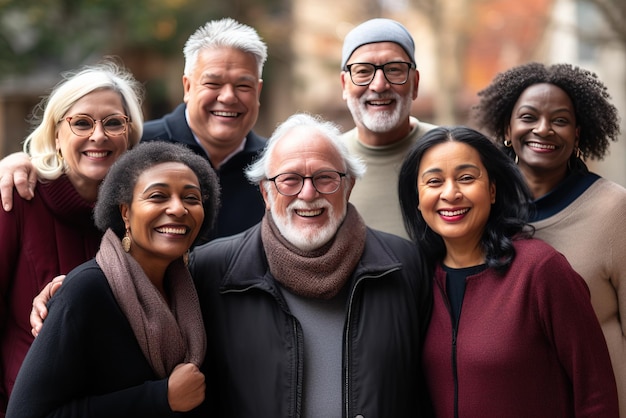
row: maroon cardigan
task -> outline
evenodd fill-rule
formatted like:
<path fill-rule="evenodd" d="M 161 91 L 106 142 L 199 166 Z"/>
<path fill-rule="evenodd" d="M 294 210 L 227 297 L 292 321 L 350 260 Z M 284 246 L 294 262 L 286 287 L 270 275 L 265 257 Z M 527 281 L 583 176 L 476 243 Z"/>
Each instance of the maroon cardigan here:
<path fill-rule="evenodd" d="M 33 299 L 49 281 L 60 274 L 65 274 L 80 264 L 94 257 L 97 251 L 102 235 L 94 226 L 92 216 L 93 204 L 82 199 L 65 175 L 56 180 L 38 184 L 34 198 L 27 202 L 14 193 L 14 209 L 10 212 L 0 211 L 0 377 L 0 416 L 4 415 L 8 395 L 12 389 L 19 368 L 33 340 L 29 318 Z"/>
<path fill-rule="evenodd" d="M 433 404 L 438 417 L 571 417 L 618 417 L 618 401 L 614 377 L 604 337 L 591 305 L 589 291 L 584 281 L 569 265 L 564 257 L 542 241 L 533 239 L 514 242 L 517 254 L 508 272 L 503 277 L 489 269 L 466 279 L 466 287 L 456 338 L 456 355 L 453 350 L 453 332 L 446 294 L 446 274 L 439 265 L 435 273 L 433 314 L 425 341 L 423 363 Z M 454 415 L 455 401 L 455 379 L 458 384 L 458 415 Z M 456 359 L 456 380 L 453 370 L 453 360 Z"/>

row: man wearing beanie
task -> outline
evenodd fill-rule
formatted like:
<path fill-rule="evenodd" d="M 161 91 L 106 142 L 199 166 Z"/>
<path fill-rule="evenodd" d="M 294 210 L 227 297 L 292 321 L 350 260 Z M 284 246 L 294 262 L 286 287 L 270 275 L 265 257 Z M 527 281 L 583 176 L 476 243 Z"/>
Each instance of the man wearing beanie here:
<path fill-rule="evenodd" d="M 412 102 L 418 97 L 419 73 L 416 67 L 414 40 L 405 27 L 397 21 L 381 18 L 375 18 L 358 25 L 348 33 L 344 40 L 341 67 L 341 80 L 344 98 L 351 113 L 356 127 L 342 136 L 351 152 L 357 154 L 366 162 L 367 170 L 363 178 L 353 188 L 350 201 L 359 211 L 368 226 L 404 237 L 408 237 L 403 225 L 397 192 L 398 171 L 407 152 L 420 137 L 435 126 L 421 121 L 410 115 Z"/>

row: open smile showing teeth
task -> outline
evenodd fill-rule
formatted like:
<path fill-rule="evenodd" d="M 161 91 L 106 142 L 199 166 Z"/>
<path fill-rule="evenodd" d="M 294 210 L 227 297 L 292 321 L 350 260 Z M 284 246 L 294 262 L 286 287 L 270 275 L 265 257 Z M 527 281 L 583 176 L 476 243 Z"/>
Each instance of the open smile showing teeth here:
<path fill-rule="evenodd" d="M 217 111 L 213 111 L 212 113 L 217 116 L 228 117 L 237 117 L 239 113 L 235 112 Z"/>
<path fill-rule="evenodd" d="M 440 214 L 443 216 L 449 217 L 458 216 L 462 215 L 468 212 L 469 212 L 469 208 L 465 208 L 465 209 L 456 210 L 452 211 L 446 210 L 440 210 L 439 213 Z"/>
<path fill-rule="evenodd" d="M 368 104 L 375 106 L 381 106 L 388 105 L 392 103 L 392 100 L 372 100 L 368 101 Z"/>
<path fill-rule="evenodd" d="M 156 231 L 160 233 L 182 235 L 186 234 L 187 230 L 187 228 L 183 227 L 163 227 L 161 228 L 156 228 Z"/>
<path fill-rule="evenodd" d="M 323 209 L 310 210 L 306 210 L 300 209 L 302 210 L 297 210 L 295 211 L 297 215 L 304 217 L 313 217 L 321 215 L 323 211 Z"/>
<path fill-rule="evenodd" d="M 94 158 L 103 158 L 109 155 L 109 152 L 107 151 L 102 151 L 98 152 L 92 151 L 87 151 L 84 153 L 87 157 Z"/>
<path fill-rule="evenodd" d="M 550 150 L 555 150 L 557 147 L 554 145 L 548 144 L 544 144 L 532 142 L 531 142 L 526 145 L 531 148 Z"/>

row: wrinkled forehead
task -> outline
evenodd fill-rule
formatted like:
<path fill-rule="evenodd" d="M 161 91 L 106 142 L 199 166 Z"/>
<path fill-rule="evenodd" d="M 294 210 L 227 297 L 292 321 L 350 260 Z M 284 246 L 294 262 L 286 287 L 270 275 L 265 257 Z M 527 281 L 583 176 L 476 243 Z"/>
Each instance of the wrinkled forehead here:
<path fill-rule="evenodd" d="M 300 174 L 309 175 L 317 171 L 324 170 L 328 170 L 345 171 L 345 164 L 340 153 L 328 138 L 319 132 L 311 129 L 310 127 L 295 127 L 286 133 L 276 144 L 270 158 L 270 174 L 289 172 L 295 172 Z"/>

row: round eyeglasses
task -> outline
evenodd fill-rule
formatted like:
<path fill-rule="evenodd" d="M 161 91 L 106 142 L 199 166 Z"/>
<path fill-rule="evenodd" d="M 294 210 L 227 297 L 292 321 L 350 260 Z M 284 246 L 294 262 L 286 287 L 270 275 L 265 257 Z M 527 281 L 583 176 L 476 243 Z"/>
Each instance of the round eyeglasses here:
<path fill-rule="evenodd" d="M 117 114 L 108 116 L 100 120 L 96 120 L 90 116 L 81 114 L 68 117 L 65 118 L 69 125 L 70 129 L 75 135 L 83 137 L 86 136 L 91 136 L 95 130 L 96 122 L 101 122 L 105 133 L 109 136 L 118 136 L 123 134 L 126 132 L 129 119 L 127 116 Z"/>
<path fill-rule="evenodd" d="M 416 66 L 412 63 L 408 62 L 390 62 L 380 65 L 369 63 L 355 63 L 347 65 L 346 69 L 350 74 L 351 79 L 353 83 L 358 86 L 368 86 L 373 80 L 377 70 L 382 69 L 385 78 L 389 83 L 397 85 L 405 84 L 408 80 L 410 70 Z"/>
<path fill-rule="evenodd" d="M 300 193 L 306 179 L 311 179 L 314 188 L 321 194 L 331 194 L 336 192 L 339 188 L 341 183 L 341 179 L 347 175 L 344 173 L 333 171 L 321 171 L 311 176 L 305 176 L 295 173 L 284 173 L 267 179 L 274 183 L 276 188 L 279 193 L 285 196 L 293 196 Z"/>

